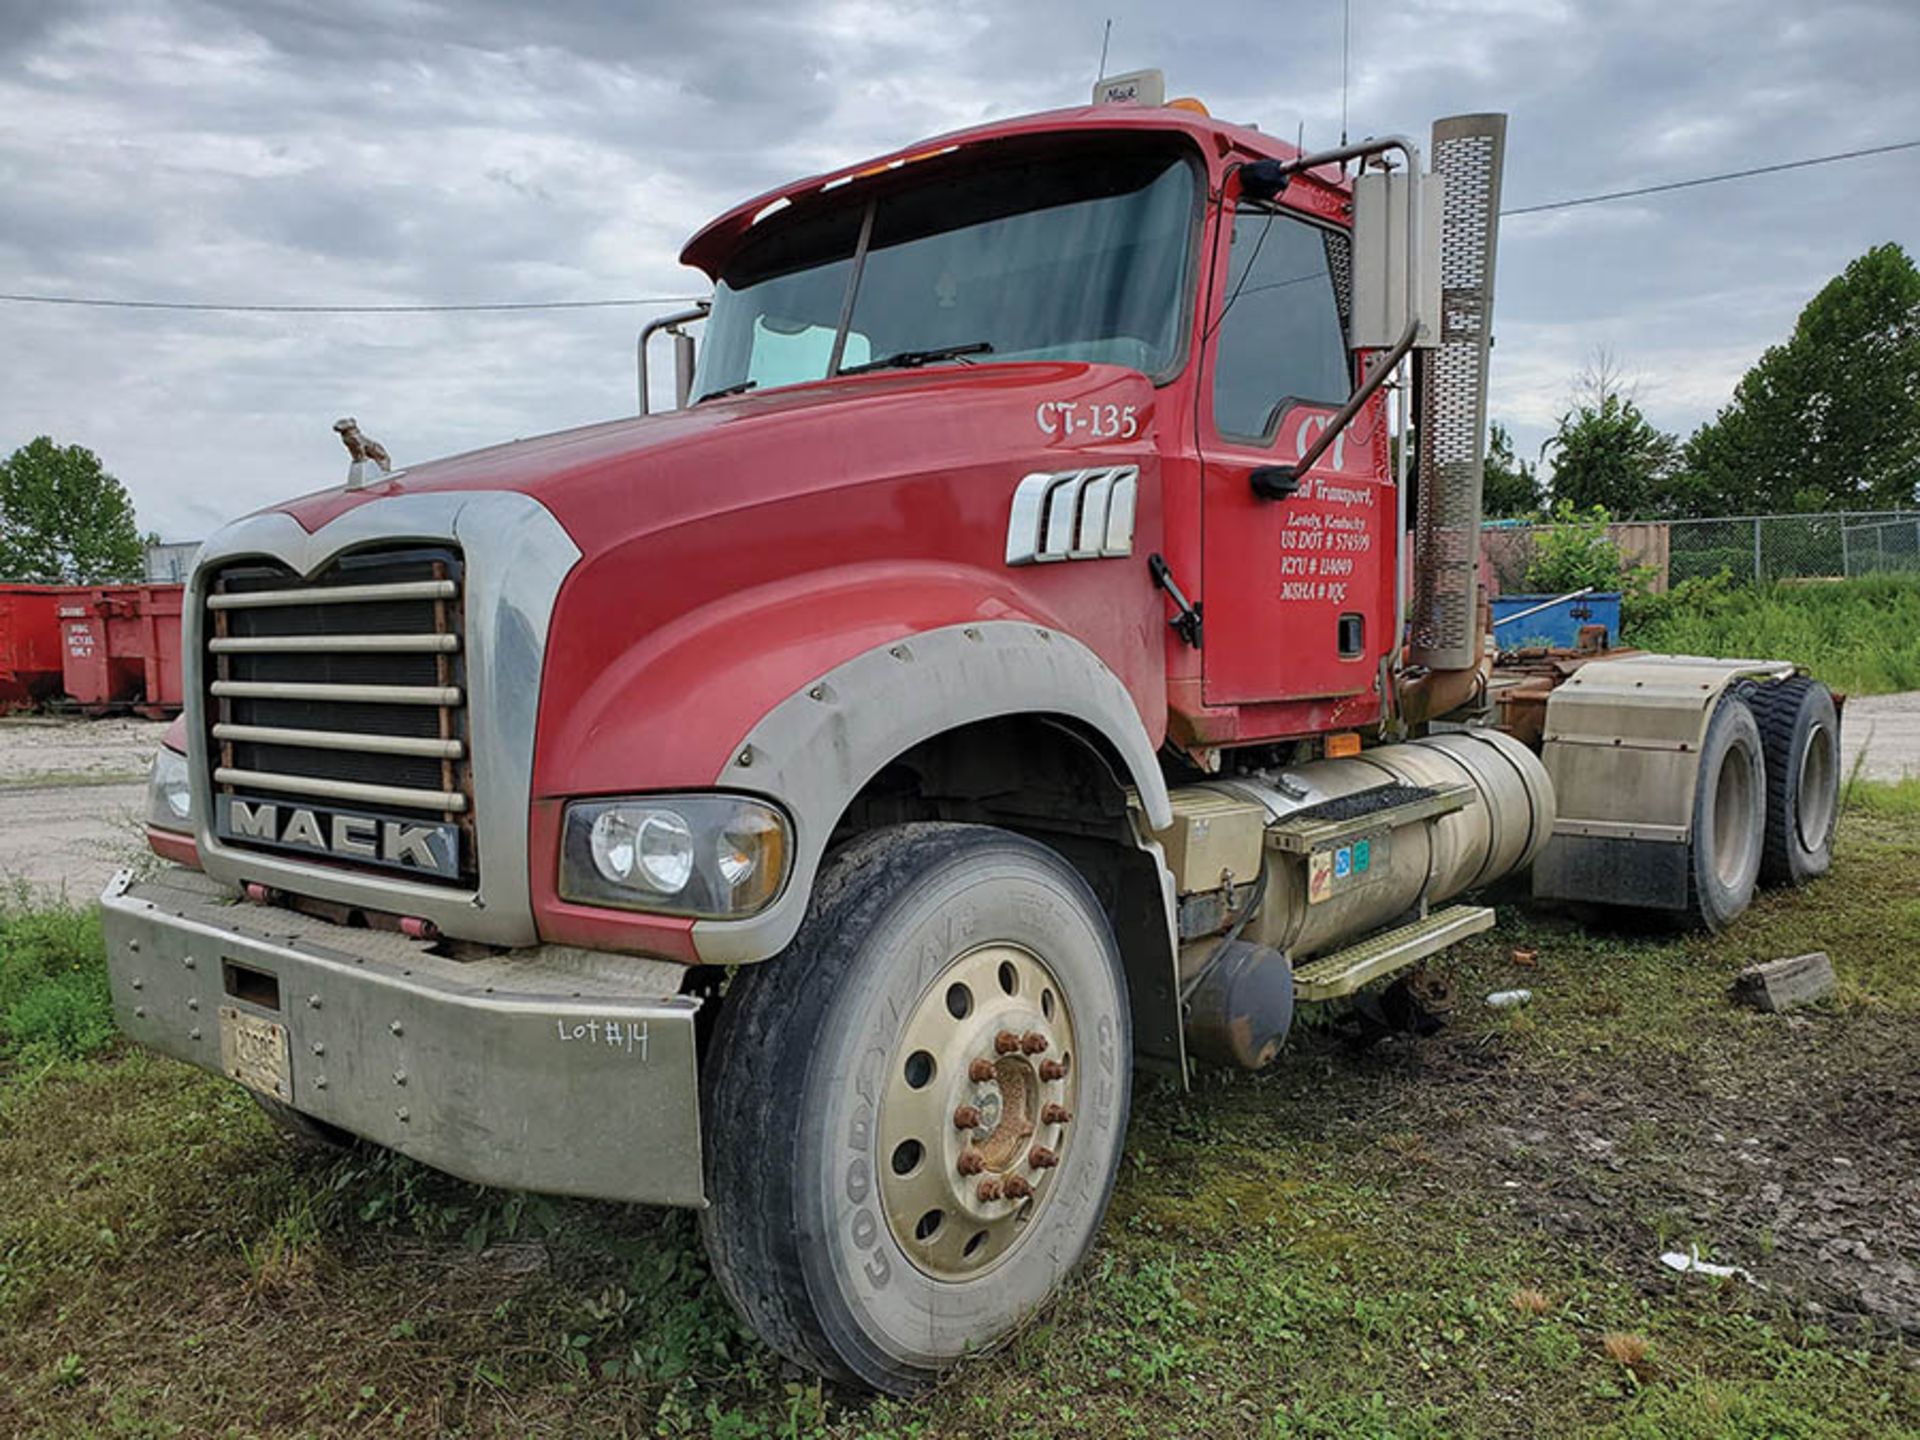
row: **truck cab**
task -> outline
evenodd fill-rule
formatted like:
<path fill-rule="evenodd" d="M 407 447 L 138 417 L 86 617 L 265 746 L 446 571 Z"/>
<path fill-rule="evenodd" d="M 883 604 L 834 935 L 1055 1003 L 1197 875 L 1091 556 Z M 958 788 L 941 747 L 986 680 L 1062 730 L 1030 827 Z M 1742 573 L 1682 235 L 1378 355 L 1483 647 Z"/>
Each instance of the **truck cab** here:
<path fill-rule="evenodd" d="M 134 1039 L 245 1084 L 279 1123 L 310 1138 L 363 1137 L 483 1184 L 698 1208 L 718 1283 L 769 1345 L 826 1375 L 907 1392 L 1030 1316 L 1092 1245 L 1120 1159 L 1134 1065 L 1267 1064 L 1299 1000 L 1349 997 L 1493 923 L 1488 908 L 1454 901 L 1557 846 L 1554 768 L 1591 758 L 1549 722 L 1542 753 L 1490 723 L 1491 647 L 1474 579 L 1501 116 L 1436 126 L 1433 169 L 1399 136 L 1312 156 L 1145 85 L 1130 100 L 1003 120 L 753 197 L 695 234 L 681 256 L 714 286 L 682 407 L 375 474 L 241 518 L 205 544 L 187 590 L 185 722 L 156 763 L 148 834 L 172 864 L 152 879 L 117 878 L 104 900 L 117 1017 Z M 1658 781 L 1685 817 L 1649 840 L 1602 829 L 1568 838 L 1641 863 L 1737 915 L 1765 848 L 1699 857 L 1713 835 L 1772 834 L 1759 729 L 1718 719 L 1737 686 L 1812 686 L 1789 665 L 1723 662 L 1653 690 L 1685 695 L 1659 714 L 1694 759 Z"/>

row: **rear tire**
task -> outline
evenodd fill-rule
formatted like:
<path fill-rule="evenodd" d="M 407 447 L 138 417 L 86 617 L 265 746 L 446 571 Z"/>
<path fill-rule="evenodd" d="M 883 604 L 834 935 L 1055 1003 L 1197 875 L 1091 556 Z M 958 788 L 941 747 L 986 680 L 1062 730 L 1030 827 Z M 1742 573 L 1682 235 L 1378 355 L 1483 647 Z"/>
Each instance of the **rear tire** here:
<path fill-rule="evenodd" d="M 1082 877 L 1054 852 L 1027 839 L 978 825 L 916 824 L 876 832 L 853 843 L 822 873 L 800 932 L 782 956 L 738 973 L 717 1025 L 704 1076 L 708 1206 L 700 1227 L 718 1281 L 748 1325 L 779 1353 L 826 1375 L 902 1395 L 919 1390 L 952 1363 L 1001 1339 L 1040 1307 L 1091 1248 L 1116 1176 L 1129 1108 L 1131 1045 L 1125 977 L 1107 919 Z M 1015 1188 L 1014 1198 L 981 1196 L 982 1181 Z"/>
<path fill-rule="evenodd" d="M 1800 886 L 1830 870 L 1839 806 L 1839 718 L 1828 686 L 1804 676 L 1750 685 L 1743 692 L 1760 731 L 1767 772 L 1767 812 L 1760 874 L 1763 884 Z"/>
<path fill-rule="evenodd" d="M 1705 730 L 1696 777 L 1689 862 L 1689 918 L 1716 934 L 1731 925 L 1749 906 L 1758 880 L 1766 822 L 1766 767 L 1759 729 L 1752 711 L 1740 694 L 1730 691 L 1721 696 Z"/>

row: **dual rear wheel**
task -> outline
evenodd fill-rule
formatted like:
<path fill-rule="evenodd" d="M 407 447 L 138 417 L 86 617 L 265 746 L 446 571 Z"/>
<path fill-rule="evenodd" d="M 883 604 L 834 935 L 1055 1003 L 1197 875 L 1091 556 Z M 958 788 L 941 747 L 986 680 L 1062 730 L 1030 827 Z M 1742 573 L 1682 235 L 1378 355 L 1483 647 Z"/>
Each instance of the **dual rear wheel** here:
<path fill-rule="evenodd" d="M 1747 908 L 1758 884 L 1800 885 L 1828 871 L 1838 813 L 1839 725 L 1831 694 L 1825 685 L 1802 676 L 1783 680 L 1742 683 L 1722 695 L 1709 722 L 1701 748 L 1693 807 L 1688 907 L 1691 918 L 1710 931 L 1724 930 Z"/>

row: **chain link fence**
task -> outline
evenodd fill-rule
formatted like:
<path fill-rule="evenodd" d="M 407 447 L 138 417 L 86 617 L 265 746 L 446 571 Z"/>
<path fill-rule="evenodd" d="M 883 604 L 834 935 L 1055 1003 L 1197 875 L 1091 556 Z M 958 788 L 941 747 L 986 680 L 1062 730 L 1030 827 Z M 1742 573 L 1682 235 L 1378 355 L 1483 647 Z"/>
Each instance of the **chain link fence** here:
<path fill-rule="evenodd" d="M 1626 567 L 1645 572 L 1655 594 L 1687 579 L 1711 577 L 1725 572 L 1741 582 L 1763 583 L 1794 579 L 1847 578 L 1891 572 L 1920 573 L 1920 509 L 1623 522 L 1608 527 Z M 1552 526 L 1490 521 L 1483 529 L 1483 551 L 1504 594 L 1530 590 L 1526 575 L 1536 556 L 1538 537 Z"/>

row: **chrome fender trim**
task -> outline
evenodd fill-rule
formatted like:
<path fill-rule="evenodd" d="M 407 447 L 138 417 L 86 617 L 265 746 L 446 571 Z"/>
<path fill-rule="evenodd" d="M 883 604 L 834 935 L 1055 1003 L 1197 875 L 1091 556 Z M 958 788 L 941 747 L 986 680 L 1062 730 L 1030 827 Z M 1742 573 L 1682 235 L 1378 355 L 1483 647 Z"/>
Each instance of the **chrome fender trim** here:
<path fill-rule="evenodd" d="M 1126 687 L 1092 650 L 1069 635 L 1027 622 L 998 621 L 938 628 L 863 652 L 798 690 L 768 712 L 737 747 L 713 783 L 720 789 L 761 794 L 785 806 L 795 825 L 794 868 L 780 897 L 766 911 L 742 921 L 696 921 L 692 939 L 704 963 L 735 964 L 763 960 L 779 952 L 798 930 L 833 827 L 860 789 L 888 763 L 921 741 L 975 721 L 1024 714 L 1060 716 L 1077 721 L 1103 736 L 1120 757 L 1149 823 L 1155 831 L 1171 825 L 1172 810 L 1153 746 Z"/>

